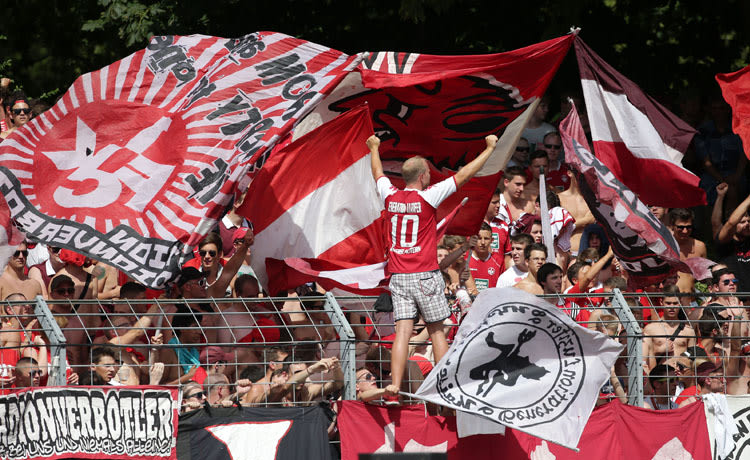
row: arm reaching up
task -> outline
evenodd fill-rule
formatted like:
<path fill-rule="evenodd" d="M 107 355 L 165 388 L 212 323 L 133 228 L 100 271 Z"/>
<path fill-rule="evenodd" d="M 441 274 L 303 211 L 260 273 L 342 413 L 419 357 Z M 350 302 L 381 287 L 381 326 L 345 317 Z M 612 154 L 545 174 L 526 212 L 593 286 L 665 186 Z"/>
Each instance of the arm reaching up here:
<path fill-rule="evenodd" d="M 384 175 L 381 160 L 379 154 L 379 150 L 380 140 L 377 136 L 373 135 L 368 138 L 366 142 L 371 154 L 371 166 L 373 177 L 376 181 L 380 177 Z"/>
<path fill-rule="evenodd" d="M 489 135 L 485 137 L 486 147 L 476 158 L 459 170 L 454 177 L 456 183 L 456 187 L 459 188 L 471 179 L 484 165 L 492 153 L 498 140 L 497 136 L 493 135 Z"/>

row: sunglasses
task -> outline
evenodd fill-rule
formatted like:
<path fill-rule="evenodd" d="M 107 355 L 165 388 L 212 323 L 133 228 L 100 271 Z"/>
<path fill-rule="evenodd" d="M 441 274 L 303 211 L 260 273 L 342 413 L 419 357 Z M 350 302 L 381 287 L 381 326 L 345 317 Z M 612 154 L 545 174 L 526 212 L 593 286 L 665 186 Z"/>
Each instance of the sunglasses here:
<path fill-rule="evenodd" d="M 733 279 L 727 279 L 722 281 L 722 285 L 727 286 L 731 284 L 738 284 L 739 280 L 735 278 Z"/>
<path fill-rule="evenodd" d="M 689 230 L 693 228 L 693 225 L 691 224 L 689 225 L 675 225 L 676 228 L 680 230 Z"/>
<path fill-rule="evenodd" d="M 205 278 L 201 278 L 199 279 L 190 281 L 185 283 L 186 284 L 195 282 L 199 287 L 205 287 L 207 283 Z"/>
<path fill-rule="evenodd" d="M 205 257 L 207 254 L 211 257 L 216 257 L 217 253 L 217 251 L 213 250 L 200 250 L 199 253 L 201 257 Z"/>
<path fill-rule="evenodd" d="M 369 372 L 365 374 L 364 374 L 360 380 L 376 380 L 376 376 L 373 374 Z"/>
<path fill-rule="evenodd" d="M 42 371 L 40 370 L 34 370 L 30 372 L 30 377 L 34 378 L 35 377 L 39 377 L 42 375 Z"/>
<path fill-rule="evenodd" d="M 243 239 L 237 239 L 233 241 L 233 245 L 236 246 L 241 245 L 243 243 Z"/>
<path fill-rule="evenodd" d="M 16 258 L 18 258 L 21 254 L 25 259 L 28 255 L 28 250 L 17 250 L 13 253 L 13 257 Z"/>
<path fill-rule="evenodd" d="M 185 397 L 188 399 L 190 398 L 194 398 L 201 399 L 205 397 L 205 392 L 201 391 L 200 391 Z"/>
<path fill-rule="evenodd" d="M 52 252 L 56 254 L 60 252 L 61 248 L 59 247 L 53 247 L 49 246 L 49 248 Z"/>
<path fill-rule="evenodd" d="M 72 288 L 58 288 L 53 291 L 59 295 L 71 295 L 75 294 L 75 288 L 71 287 Z"/>
<path fill-rule="evenodd" d="M 546 143 L 544 144 L 545 148 L 552 149 L 560 149 L 562 146 L 562 144 L 546 144 Z"/>
<path fill-rule="evenodd" d="M 16 115 L 27 114 L 25 115 L 31 114 L 32 110 L 31 108 L 18 108 L 16 109 L 12 109 L 13 114 Z"/>
<path fill-rule="evenodd" d="M 521 152 L 529 152 L 530 150 L 530 148 L 528 147 L 516 147 L 515 150 Z"/>

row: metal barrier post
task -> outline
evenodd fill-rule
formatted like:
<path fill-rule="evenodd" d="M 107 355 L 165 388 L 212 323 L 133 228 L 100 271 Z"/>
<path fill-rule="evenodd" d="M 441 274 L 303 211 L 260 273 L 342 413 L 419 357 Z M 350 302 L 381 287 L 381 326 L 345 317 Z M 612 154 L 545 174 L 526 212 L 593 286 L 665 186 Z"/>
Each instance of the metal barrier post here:
<path fill-rule="evenodd" d="M 344 386 L 343 397 L 347 400 L 356 400 L 356 345 L 354 333 L 343 311 L 334 296 L 329 292 L 325 294 L 326 300 L 324 307 L 324 311 L 328 314 L 335 329 L 340 338 L 341 348 L 341 361 L 342 371 L 344 375 Z"/>
<path fill-rule="evenodd" d="M 49 340 L 51 349 L 50 364 L 50 372 L 48 380 L 52 385 L 59 386 L 63 386 L 67 384 L 66 371 L 67 362 L 66 359 L 66 340 L 61 329 L 55 320 L 48 306 L 42 296 L 37 296 L 34 312 L 41 327 L 46 333 Z"/>
<path fill-rule="evenodd" d="M 642 346 L 643 336 L 642 331 L 631 310 L 620 290 L 616 288 L 613 291 L 612 302 L 620 321 L 624 325 L 627 336 L 627 358 L 628 380 L 628 404 L 643 408 L 643 363 Z"/>

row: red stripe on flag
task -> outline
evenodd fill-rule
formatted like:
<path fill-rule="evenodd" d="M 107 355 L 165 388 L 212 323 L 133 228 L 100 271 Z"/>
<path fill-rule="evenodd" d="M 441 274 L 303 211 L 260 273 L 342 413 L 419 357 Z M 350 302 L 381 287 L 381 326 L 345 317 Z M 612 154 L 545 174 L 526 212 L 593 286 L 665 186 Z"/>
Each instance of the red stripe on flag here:
<path fill-rule="evenodd" d="M 639 190 L 639 198 L 648 205 L 656 204 L 666 207 L 682 207 L 686 203 L 692 203 L 705 202 L 705 193 L 702 189 L 698 188 L 699 178 L 687 170 L 676 166 L 667 160 L 637 158 L 623 143 L 617 142 L 594 141 L 594 148 L 596 155 L 604 164 L 608 165 L 613 174 L 617 177 L 633 191 Z M 658 177 L 658 183 L 653 182 Z"/>
<path fill-rule="evenodd" d="M 312 131 L 273 155 L 255 177 L 242 206 L 238 212 L 247 217 L 253 222 L 256 232 L 260 232 L 277 219 L 296 203 L 323 185 L 335 179 L 342 171 L 370 153 L 364 141 L 373 132 L 367 106 L 361 106 L 325 124 L 326 128 Z M 330 155 L 308 155 L 305 151 L 316 148 L 326 148 Z M 342 190 L 341 193 L 357 193 L 357 190 Z M 269 194 L 273 189 L 284 193 Z M 291 177 L 294 182 L 292 187 L 289 183 Z M 351 138 L 350 132 L 355 134 L 355 139 Z M 274 206 L 267 205 L 270 200 Z"/>
<path fill-rule="evenodd" d="M 715 77 L 722 91 L 724 98 L 731 107 L 733 112 L 732 127 L 734 132 L 741 137 L 746 156 L 750 157 L 750 65 L 738 71 L 732 73 L 718 74 Z"/>

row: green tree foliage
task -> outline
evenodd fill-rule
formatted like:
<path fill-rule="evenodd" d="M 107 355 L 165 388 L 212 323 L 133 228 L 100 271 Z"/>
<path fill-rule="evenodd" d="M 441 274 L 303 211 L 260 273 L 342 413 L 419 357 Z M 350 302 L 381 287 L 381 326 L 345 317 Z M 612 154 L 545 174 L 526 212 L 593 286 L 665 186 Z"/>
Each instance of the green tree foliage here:
<path fill-rule="evenodd" d="M 201 34 L 234 37 L 257 31 L 273 30 L 304 38 L 351 53 L 368 50 L 413 51 L 440 54 L 494 53 L 513 49 L 567 33 L 572 25 L 580 26 L 583 39 L 607 61 L 656 97 L 674 97 L 686 88 L 715 92 L 714 73 L 736 70 L 750 63 L 750 1 L 697 2 L 672 0 L 581 0 L 573 2 L 542 0 L 519 2 L 464 0 L 297 0 L 285 1 L 193 0 L 186 2 L 171 0 L 7 0 L 3 6 L 6 40 L 0 40 L 0 74 L 11 77 L 32 96 L 62 94 L 78 75 L 101 67 L 145 46 L 153 34 Z M 577 71 L 573 57 L 567 58 L 552 88 L 577 88 Z"/>

